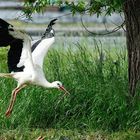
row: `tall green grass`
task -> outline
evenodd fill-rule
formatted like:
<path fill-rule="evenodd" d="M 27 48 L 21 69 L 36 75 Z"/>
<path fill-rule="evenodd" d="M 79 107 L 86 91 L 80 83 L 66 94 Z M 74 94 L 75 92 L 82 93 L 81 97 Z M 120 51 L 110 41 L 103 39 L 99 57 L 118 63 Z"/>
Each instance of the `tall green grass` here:
<path fill-rule="evenodd" d="M 67 96 L 63 97 L 64 93 L 55 89 L 45 89 L 41 87 L 34 86 L 30 86 L 22 90 L 18 96 L 11 116 L 8 118 L 5 117 L 5 112 L 8 106 L 11 94 L 12 89 L 16 86 L 16 82 L 13 80 L 0 78 L 1 91 L 0 94 L 0 129 L 7 129 L 26 128 L 30 129 L 39 128 L 49 128 L 78 129 L 79 131 L 86 130 L 98 130 L 115 131 L 124 129 L 128 129 L 139 130 L 140 126 L 140 110 L 139 112 L 140 104 L 137 98 L 132 99 L 131 105 L 128 101 L 128 93 L 127 60 L 127 56 L 126 49 L 119 45 L 119 49 L 113 48 L 104 48 L 104 44 L 102 42 L 94 40 L 93 47 L 89 47 L 83 41 L 72 45 L 76 48 L 72 48 L 70 44 L 68 48 L 51 49 L 48 54 L 48 57 L 46 57 L 44 67 L 44 71 L 46 76 L 49 81 L 60 80 L 71 94 Z M 7 71 L 5 63 L 1 58 L 1 64 L 0 68 L 2 72 Z M 3 52 L 0 56 L 4 57 Z"/>

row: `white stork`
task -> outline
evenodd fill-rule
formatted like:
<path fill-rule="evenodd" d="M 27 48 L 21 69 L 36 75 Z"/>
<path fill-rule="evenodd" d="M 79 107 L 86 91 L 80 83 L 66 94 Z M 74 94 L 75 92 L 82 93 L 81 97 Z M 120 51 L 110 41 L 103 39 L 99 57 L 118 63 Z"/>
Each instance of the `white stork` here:
<path fill-rule="evenodd" d="M 59 81 L 55 81 L 51 83 L 46 80 L 43 70 L 43 61 L 46 54 L 50 46 L 54 43 L 55 39 L 54 34 L 55 36 L 55 33 L 52 27 L 57 19 L 52 20 L 49 24 L 44 34 L 41 39 L 37 41 L 32 45 L 31 44 L 31 39 L 29 35 L 22 31 L 16 30 L 12 25 L 1 19 L 0 20 L 0 47 L 5 47 L 9 45 L 10 45 L 10 48 L 8 54 L 8 63 L 9 73 L 0 73 L 0 77 L 14 78 L 18 83 L 17 86 L 12 92 L 10 103 L 6 113 L 7 118 L 11 114 L 15 100 L 16 100 L 16 96 L 19 92 L 19 91 L 25 87 L 30 84 L 41 86 L 47 88 L 57 88 L 62 90 L 66 92 L 64 93 L 70 93 L 61 85 L 63 84 Z"/>

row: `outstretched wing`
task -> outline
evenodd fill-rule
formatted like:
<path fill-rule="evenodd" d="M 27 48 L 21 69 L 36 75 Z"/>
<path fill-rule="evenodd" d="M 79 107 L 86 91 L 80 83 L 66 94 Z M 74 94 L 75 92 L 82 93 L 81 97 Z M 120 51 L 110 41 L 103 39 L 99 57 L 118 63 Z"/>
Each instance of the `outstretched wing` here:
<path fill-rule="evenodd" d="M 31 47 L 31 40 L 30 36 L 28 36 L 25 32 L 19 31 L 14 29 L 14 31 L 9 31 L 9 33 L 14 39 L 14 41 L 9 45 L 11 46 L 8 54 L 8 60 L 9 66 L 13 66 L 13 67 L 17 68 L 15 70 L 13 69 L 12 71 L 18 71 L 19 69 L 22 70 L 24 69 L 24 71 L 29 71 L 29 72 L 34 70 L 33 61 L 32 62 Z M 15 61 L 12 61 L 13 57 L 15 58 Z M 14 55 L 15 53 L 15 57 Z M 17 55 L 17 59 L 16 57 Z M 11 62 L 11 65 L 10 64 Z"/>
<path fill-rule="evenodd" d="M 35 49 L 33 49 L 32 56 L 34 65 L 37 65 L 41 67 L 42 69 L 43 65 L 43 62 L 44 58 L 46 55 L 50 46 L 54 43 L 55 40 L 54 37 L 50 37 L 52 38 L 48 38 L 41 40 L 38 41 L 41 43 L 37 44 L 39 45 L 35 44 L 31 47 L 35 47 Z"/>
<path fill-rule="evenodd" d="M 0 40 L 0 47 L 1 47 L 5 46 L 10 45 L 10 49 L 8 53 L 8 64 L 9 72 L 12 72 L 23 71 L 23 69 L 25 70 L 30 69 L 30 72 L 33 68 L 33 63 L 31 53 L 31 40 L 29 36 L 24 32 L 16 30 L 12 25 L 1 19 L 0 20 L 0 34 L 4 33 L 4 34 Z"/>
<path fill-rule="evenodd" d="M 48 51 L 48 50 L 52 44 L 53 44 L 55 40 L 54 35 L 55 37 L 54 29 L 53 31 L 52 26 L 56 23 L 54 22 L 58 19 L 55 19 L 51 21 L 48 26 L 44 34 L 41 39 L 35 42 L 32 46 L 32 53 L 33 63 L 36 65 L 40 66 L 42 68 L 43 66 L 43 62 L 44 58 L 46 55 Z"/>

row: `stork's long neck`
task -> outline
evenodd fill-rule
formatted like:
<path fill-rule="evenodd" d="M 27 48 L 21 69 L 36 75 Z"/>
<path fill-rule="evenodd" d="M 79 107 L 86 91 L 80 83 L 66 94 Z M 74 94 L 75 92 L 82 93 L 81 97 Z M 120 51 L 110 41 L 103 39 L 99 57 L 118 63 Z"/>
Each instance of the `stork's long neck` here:
<path fill-rule="evenodd" d="M 54 85 L 52 81 L 52 83 L 47 81 L 46 79 L 42 84 L 41 86 L 45 87 L 46 88 L 54 88 Z"/>

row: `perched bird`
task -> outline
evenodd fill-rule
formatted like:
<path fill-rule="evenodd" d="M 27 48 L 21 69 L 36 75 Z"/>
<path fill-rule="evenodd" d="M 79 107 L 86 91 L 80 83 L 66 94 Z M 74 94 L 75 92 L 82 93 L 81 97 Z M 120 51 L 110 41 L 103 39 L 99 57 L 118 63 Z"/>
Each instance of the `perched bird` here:
<path fill-rule="evenodd" d="M 55 33 L 53 28 L 52 27 L 57 19 L 52 20 L 49 24 L 44 34 L 40 40 L 32 42 L 30 36 L 24 32 L 15 29 L 14 26 L 8 23 L 2 19 L 0 19 L 0 47 L 5 47 L 9 45 L 11 47 L 10 48 L 8 52 L 8 65 L 9 73 L 0 73 L 0 77 L 14 78 L 17 82 L 17 86 L 12 92 L 10 103 L 6 113 L 7 118 L 11 114 L 15 100 L 16 100 L 16 96 L 19 92 L 22 89 L 28 85 L 32 84 L 35 85 L 41 86 L 47 88 L 57 88 L 62 90 L 66 92 L 64 93 L 69 93 L 63 86 L 61 82 L 60 81 L 48 82 L 45 77 L 43 70 L 43 61 L 50 46 L 54 43 L 55 39 Z"/>

